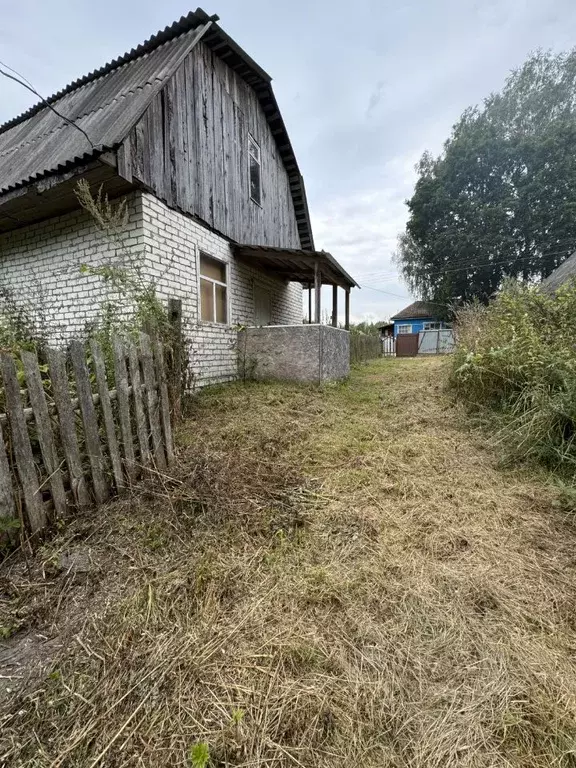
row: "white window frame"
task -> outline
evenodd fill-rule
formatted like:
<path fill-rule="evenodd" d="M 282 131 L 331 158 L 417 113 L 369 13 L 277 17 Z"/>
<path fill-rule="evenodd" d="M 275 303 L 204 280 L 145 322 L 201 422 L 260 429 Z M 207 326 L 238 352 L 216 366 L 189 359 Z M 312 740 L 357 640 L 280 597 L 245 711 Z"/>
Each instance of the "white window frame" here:
<path fill-rule="evenodd" d="M 397 328 L 397 335 L 411 334 L 412 332 L 412 324 L 399 324 Z M 409 329 L 407 330 L 404 329 Z"/>
<path fill-rule="evenodd" d="M 441 330 L 442 328 L 442 322 L 438 321 L 429 321 L 423 323 L 423 331 L 432 331 Z"/>
<path fill-rule="evenodd" d="M 215 324 L 220 326 L 229 325 L 230 309 L 229 270 L 229 264 L 222 259 L 218 258 L 207 252 L 202 250 L 198 250 L 197 262 L 198 276 L 198 313 L 200 322 Z M 202 317 L 202 297 L 201 284 L 202 280 L 212 283 L 213 303 L 213 320 L 204 320 Z M 225 278 L 226 282 L 222 282 L 209 277 L 202 275 L 202 269 L 201 265 L 202 257 L 206 258 L 219 263 L 224 267 Z M 216 314 L 216 284 L 225 288 L 226 294 L 225 309 L 226 307 L 226 318 L 224 322 L 215 320 Z"/>
<path fill-rule="evenodd" d="M 263 187 L 262 180 L 261 147 L 251 134 L 248 134 L 248 176 L 250 195 L 250 200 L 262 208 Z M 259 182 L 260 200 L 258 200 L 252 196 L 251 185 L 251 165 L 253 159 L 257 163 L 259 172 Z"/>

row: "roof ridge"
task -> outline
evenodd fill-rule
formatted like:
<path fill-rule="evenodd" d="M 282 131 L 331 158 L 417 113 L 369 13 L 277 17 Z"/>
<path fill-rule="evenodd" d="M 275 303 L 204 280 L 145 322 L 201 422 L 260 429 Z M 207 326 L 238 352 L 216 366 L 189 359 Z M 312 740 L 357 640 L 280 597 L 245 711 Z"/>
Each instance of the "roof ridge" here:
<path fill-rule="evenodd" d="M 25 121 L 50 104 L 54 103 L 64 96 L 126 64 L 139 58 L 151 52 L 163 44 L 184 34 L 208 21 L 218 21 L 218 15 L 209 16 L 202 8 L 198 8 L 158 32 L 134 48 L 129 51 L 70 83 L 59 91 L 40 101 L 21 114 L 0 125 L 0 135 L 16 125 Z"/>

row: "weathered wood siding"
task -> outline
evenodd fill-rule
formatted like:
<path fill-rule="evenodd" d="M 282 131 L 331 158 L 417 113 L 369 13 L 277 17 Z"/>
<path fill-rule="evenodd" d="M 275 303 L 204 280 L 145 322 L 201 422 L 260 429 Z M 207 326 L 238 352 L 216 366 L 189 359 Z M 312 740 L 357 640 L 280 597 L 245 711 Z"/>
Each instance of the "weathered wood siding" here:
<path fill-rule="evenodd" d="M 217 231 L 237 242 L 300 248 L 300 243 L 287 174 L 278 152 L 274 138 L 253 89 L 205 45 L 201 42 L 192 51 L 155 99 L 125 141 L 119 155 L 120 173 L 133 175 L 171 206 L 196 215 Z M 261 207 L 249 198 L 248 136 L 250 132 L 261 147 L 263 203 Z"/>

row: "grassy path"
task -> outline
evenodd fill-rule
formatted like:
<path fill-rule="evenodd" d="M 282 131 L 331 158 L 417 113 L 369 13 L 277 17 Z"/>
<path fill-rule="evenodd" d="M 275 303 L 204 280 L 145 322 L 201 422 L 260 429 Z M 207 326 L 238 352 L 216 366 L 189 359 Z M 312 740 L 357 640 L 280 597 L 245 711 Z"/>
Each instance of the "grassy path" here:
<path fill-rule="evenodd" d="M 553 506 L 554 496 L 543 475 L 503 471 L 484 438 L 469 433 L 443 393 L 443 360 L 387 360 L 356 370 L 348 383 L 317 389 L 280 384 L 236 386 L 204 392 L 180 435 L 181 463 L 175 480 L 162 479 L 153 490 L 110 507 L 105 527 L 89 533 L 94 558 L 106 572 L 76 634 L 81 639 L 42 686 L 2 730 L 9 764 L 28 766 L 201 766 L 208 753 L 211 766 L 399 767 L 510 766 L 521 768 L 576 765 L 576 534 L 569 519 Z"/>

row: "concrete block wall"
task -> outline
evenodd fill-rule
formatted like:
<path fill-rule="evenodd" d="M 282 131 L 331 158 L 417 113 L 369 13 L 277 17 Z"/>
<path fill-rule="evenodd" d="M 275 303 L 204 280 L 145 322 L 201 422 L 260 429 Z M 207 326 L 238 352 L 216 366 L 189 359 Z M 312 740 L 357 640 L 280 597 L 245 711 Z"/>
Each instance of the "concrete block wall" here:
<path fill-rule="evenodd" d="M 350 370 L 350 336 L 347 331 L 329 326 L 314 324 L 288 326 L 269 326 L 258 328 L 248 328 L 239 334 L 239 348 L 241 365 L 245 367 L 246 375 L 258 380 L 277 379 L 319 384 L 346 378 Z"/>

